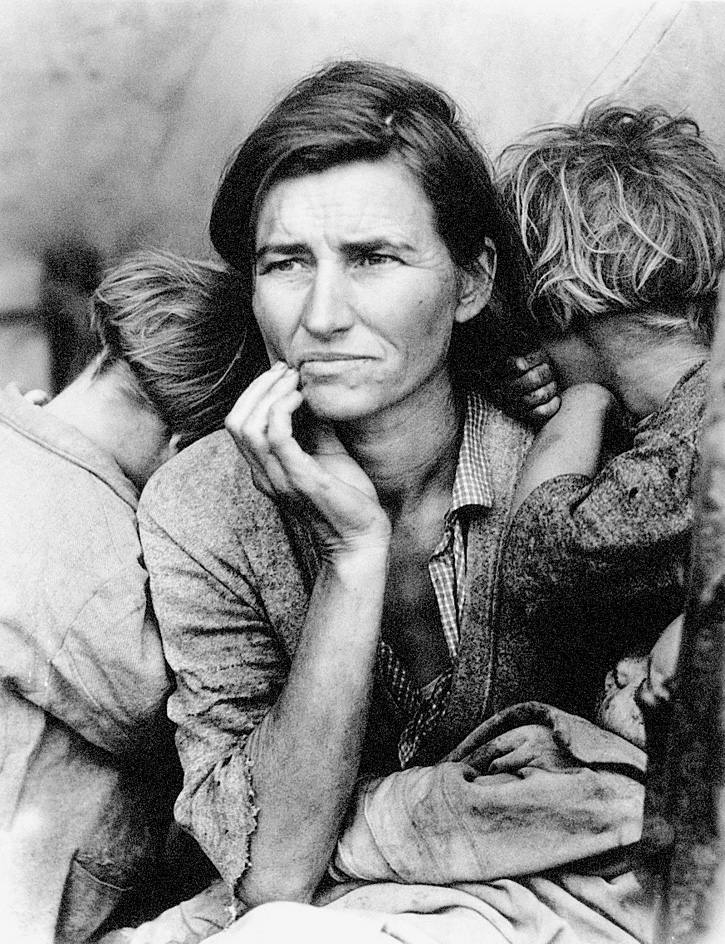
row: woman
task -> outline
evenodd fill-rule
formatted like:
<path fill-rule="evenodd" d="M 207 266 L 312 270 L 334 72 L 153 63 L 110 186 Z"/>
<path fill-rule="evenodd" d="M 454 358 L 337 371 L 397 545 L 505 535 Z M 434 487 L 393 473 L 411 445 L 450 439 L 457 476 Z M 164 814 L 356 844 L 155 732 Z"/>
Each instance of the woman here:
<path fill-rule="evenodd" d="M 278 899 L 310 902 L 323 881 L 358 778 L 442 758 L 488 713 L 495 664 L 492 632 L 499 547 L 519 467 L 530 441 L 529 432 L 485 402 L 472 385 L 467 366 L 480 360 L 485 308 L 501 285 L 513 305 L 519 283 L 516 251 L 480 152 L 463 130 L 446 96 L 412 76 L 378 65 L 343 61 L 298 84 L 240 147 L 222 183 L 212 212 L 211 231 L 215 247 L 242 275 L 272 366 L 243 394 L 226 422 L 231 436 L 215 434 L 168 465 L 149 483 L 140 505 L 140 522 L 155 608 L 177 684 L 169 706 L 186 778 L 175 814 L 201 843 L 243 908 Z"/>

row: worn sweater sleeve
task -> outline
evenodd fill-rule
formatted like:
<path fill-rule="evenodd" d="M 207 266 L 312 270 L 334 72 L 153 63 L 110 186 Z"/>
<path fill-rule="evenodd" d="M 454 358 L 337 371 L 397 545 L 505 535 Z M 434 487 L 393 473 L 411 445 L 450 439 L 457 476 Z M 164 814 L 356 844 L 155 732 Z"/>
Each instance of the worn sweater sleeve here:
<path fill-rule="evenodd" d="M 507 595 L 535 608 L 543 593 L 564 600 L 591 594 L 593 599 L 629 595 L 633 598 L 667 568 L 684 565 L 693 513 L 691 490 L 697 463 L 697 447 L 706 391 L 706 371 L 701 367 L 677 386 L 661 410 L 642 423 L 636 433 L 631 449 L 613 458 L 593 480 L 579 475 L 563 475 L 542 483 L 521 506 L 508 531 L 503 558 L 503 584 Z"/>
<path fill-rule="evenodd" d="M 625 741 L 578 718 L 540 706 L 552 714 L 555 730 L 538 723 L 518 727 L 492 740 L 464 760 L 406 770 L 362 784 L 337 848 L 334 869 L 336 878 L 438 884 L 487 881 L 569 866 L 605 854 L 612 864 L 614 853 L 620 854 L 623 872 L 629 865 L 626 849 L 638 841 L 642 827 L 644 754 Z"/>
<path fill-rule="evenodd" d="M 231 516 L 244 515 L 244 507 L 236 510 L 221 498 L 219 504 L 199 499 L 206 492 L 214 491 L 214 484 L 196 480 L 184 467 L 152 480 L 143 497 L 138 514 L 145 556 L 150 575 L 152 596 L 168 660 L 176 676 L 176 690 L 169 700 L 169 716 L 177 726 L 177 744 L 184 772 L 184 785 L 176 806 L 177 820 L 191 831 L 225 880 L 233 887 L 247 865 L 249 837 L 256 823 L 252 768 L 244 747 L 249 735 L 276 700 L 286 676 L 288 659 L 274 631 L 257 587 L 255 573 Z"/>

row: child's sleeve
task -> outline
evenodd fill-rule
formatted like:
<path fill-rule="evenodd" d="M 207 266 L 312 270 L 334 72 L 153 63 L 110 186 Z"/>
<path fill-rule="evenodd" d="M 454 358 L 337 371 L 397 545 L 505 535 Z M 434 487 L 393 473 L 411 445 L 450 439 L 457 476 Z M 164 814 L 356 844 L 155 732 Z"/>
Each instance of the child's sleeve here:
<path fill-rule="evenodd" d="M 545 597 L 560 607 L 589 598 L 593 607 L 599 599 L 619 599 L 622 607 L 631 605 L 660 579 L 683 581 L 693 514 L 692 485 L 698 462 L 697 446 L 706 392 L 705 378 L 697 375 L 664 408 L 641 424 L 630 449 L 609 461 L 593 479 L 580 475 L 561 475 L 543 482 L 527 497 L 512 520 L 505 541 L 502 563 L 502 581 L 505 596 L 514 602 L 519 615 L 531 616 Z"/>
<path fill-rule="evenodd" d="M 675 437 L 642 434 L 631 449 L 612 459 L 593 480 L 581 475 L 562 475 L 542 483 L 527 498 L 512 523 L 508 538 L 527 553 L 591 559 L 592 563 L 640 551 L 645 552 L 654 545 L 683 535 L 690 526 L 692 517 L 691 486 L 697 462 L 697 452 L 694 436 Z"/>

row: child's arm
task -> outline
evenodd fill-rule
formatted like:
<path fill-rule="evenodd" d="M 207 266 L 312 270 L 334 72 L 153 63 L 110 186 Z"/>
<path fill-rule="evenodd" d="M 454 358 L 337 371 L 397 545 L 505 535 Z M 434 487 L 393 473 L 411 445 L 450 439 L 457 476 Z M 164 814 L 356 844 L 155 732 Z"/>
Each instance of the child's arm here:
<path fill-rule="evenodd" d="M 564 650 L 570 655 L 572 642 L 584 647 L 588 659 L 611 658 L 607 646 L 626 637 L 626 646 L 631 646 L 635 635 L 648 642 L 657 626 L 681 609 L 692 519 L 692 482 L 698 461 L 698 439 L 707 391 L 707 370 L 699 367 L 678 385 L 662 408 L 640 424 L 630 448 L 605 462 L 594 478 L 581 474 L 561 474 L 540 483 L 522 503 L 510 524 L 502 550 L 499 610 L 502 626 L 515 626 L 520 633 L 535 625 L 540 638 L 568 639 Z"/>
<path fill-rule="evenodd" d="M 561 405 L 556 413 L 539 432 L 525 462 L 514 496 L 512 508 L 513 514 L 537 486 L 548 480 L 564 474 L 577 474 L 592 478 L 600 470 L 602 449 L 607 425 L 616 410 L 616 403 L 612 395 L 602 386 L 592 383 L 581 383 L 567 389 L 561 394 Z"/>
<path fill-rule="evenodd" d="M 534 532 L 543 561 L 550 566 L 553 562 L 546 550 L 575 557 L 595 555 L 602 561 L 602 555 L 629 553 L 633 549 L 656 555 L 658 546 L 671 548 L 671 542 L 684 540 L 692 518 L 691 488 L 698 457 L 697 445 L 707 390 L 707 371 L 699 367 L 678 386 L 661 410 L 640 424 L 630 448 L 586 471 L 585 434 L 591 449 L 593 430 L 588 431 L 576 421 L 567 424 L 561 435 L 572 438 L 571 453 L 580 452 L 578 468 L 570 454 L 568 471 L 564 466 L 567 460 L 563 439 L 551 445 L 553 458 L 546 472 L 533 481 L 536 457 L 532 457 L 532 471 L 524 469 L 530 485 L 519 483 L 519 512 L 512 523 L 509 538 L 519 531 L 527 544 Z M 542 430 L 542 442 L 555 431 Z M 560 465 L 552 479 L 554 460 Z"/>

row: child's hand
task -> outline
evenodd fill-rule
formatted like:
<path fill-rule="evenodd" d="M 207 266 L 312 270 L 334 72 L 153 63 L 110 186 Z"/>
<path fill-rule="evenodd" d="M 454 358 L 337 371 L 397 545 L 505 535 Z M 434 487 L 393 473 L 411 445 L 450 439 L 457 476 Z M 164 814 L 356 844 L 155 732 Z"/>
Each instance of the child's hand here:
<path fill-rule="evenodd" d="M 527 422 L 539 425 L 550 419 L 559 409 L 561 402 L 557 383 L 550 365 L 543 351 L 539 350 L 524 355 L 507 358 L 501 393 L 505 404 L 512 414 Z"/>

